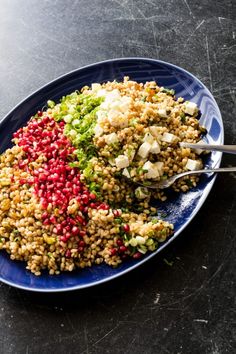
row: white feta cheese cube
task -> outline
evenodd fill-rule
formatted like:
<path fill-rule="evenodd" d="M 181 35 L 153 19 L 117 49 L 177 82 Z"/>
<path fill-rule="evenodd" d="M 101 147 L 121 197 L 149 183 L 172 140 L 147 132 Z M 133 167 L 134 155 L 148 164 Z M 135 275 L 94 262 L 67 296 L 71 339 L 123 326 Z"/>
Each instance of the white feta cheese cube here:
<path fill-rule="evenodd" d="M 150 152 L 151 148 L 151 144 L 147 142 L 143 142 L 145 143 L 141 144 L 139 148 L 137 153 L 140 157 L 145 158 L 147 157 Z"/>
<path fill-rule="evenodd" d="M 91 87 L 92 91 L 96 92 L 101 89 L 101 84 L 97 83 L 92 83 Z"/>
<path fill-rule="evenodd" d="M 144 237 L 137 235 L 139 236 L 136 236 L 137 243 L 140 245 L 144 245 L 146 241 Z"/>
<path fill-rule="evenodd" d="M 202 164 L 201 161 L 197 160 L 188 159 L 185 167 L 189 170 L 193 171 L 198 170 L 202 168 Z"/>
<path fill-rule="evenodd" d="M 98 89 L 100 90 L 96 91 L 96 96 L 99 97 L 105 97 L 107 93 L 108 92 L 104 89 Z"/>
<path fill-rule="evenodd" d="M 110 110 L 108 113 L 108 119 L 111 125 L 115 127 L 117 127 L 124 128 L 128 126 L 128 118 L 121 113 L 117 110 Z"/>
<path fill-rule="evenodd" d="M 105 140 L 108 145 L 117 143 L 118 142 L 118 138 L 117 134 L 113 132 L 114 133 L 109 134 L 104 136 Z"/>
<path fill-rule="evenodd" d="M 127 168 L 124 168 L 123 173 L 122 171 L 122 175 L 128 178 L 130 178 L 130 174 Z"/>
<path fill-rule="evenodd" d="M 129 108 L 129 106 L 131 102 L 131 98 L 127 96 L 122 96 L 120 101 L 119 108 L 121 112 L 125 113 Z"/>
<path fill-rule="evenodd" d="M 116 158 L 115 159 L 116 167 L 119 169 L 125 168 L 129 166 L 129 160 L 127 156 L 125 155 L 120 155 Z"/>
<path fill-rule="evenodd" d="M 103 134 L 103 130 L 101 126 L 98 124 L 97 124 L 94 129 L 95 138 L 96 137 L 98 137 L 102 135 Z"/>
<path fill-rule="evenodd" d="M 168 118 L 167 113 L 165 108 L 160 108 L 157 112 L 160 117 L 163 118 L 167 118 L 167 116 Z"/>
<path fill-rule="evenodd" d="M 147 161 L 143 166 L 143 170 L 147 171 L 144 176 L 146 177 L 144 178 L 150 179 L 154 179 L 158 177 L 159 175 L 158 169 L 157 168 L 154 164 L 149 161 Z"/>
<path fill-rule="evenodd" d="M 135 195 L 137 199 L 144 199 L 148 197 L 150 193 L 149 192 L 147 188 L 143 187 L 139 187 L 135 189 Z"/>
<path fill-rule="evenodd" d="M 194 115 L 195 111 L 196 113 L 197 107 L 196 103 L 187 101 L 185 104 L 184 111 L 186 113 L 190 115 Z"/>
<path fill-rule="evenodd" d="M 162 136 L 161 141 L 169 143 L 172 143 L 176 141 L 177 139 L 177 138 L 174 134 L 165 132 Z"/>
<path fill-rule="evenodd" d="M 117 89 L 115 89 L 111 91 L 107 91 L 105 101 L 110 103 L 118 100 L 121 98 L 120 91 Z"/>
<path fill-rule="evenodd" d="M 103 121 L 104 121 L 105 115 L 106 117 L 106 112 L 102 110 L 98 110 L 96 113 L 97 118 L 97 122 L 100 123 Z"/>
<path fill-rule="evenodd" d="M 151 148 L 150 152 L 154 154 L 156 154 L 160 153 L 160 147 L 157 141 L 155 141 L 151 144 Z"/>
<path fill-rule="evenodd" d="M 147 142 L 151 144 L 154 142 L 154 138 L 151 133 L 146 133 L 143 139 L 143 142 Z"/>

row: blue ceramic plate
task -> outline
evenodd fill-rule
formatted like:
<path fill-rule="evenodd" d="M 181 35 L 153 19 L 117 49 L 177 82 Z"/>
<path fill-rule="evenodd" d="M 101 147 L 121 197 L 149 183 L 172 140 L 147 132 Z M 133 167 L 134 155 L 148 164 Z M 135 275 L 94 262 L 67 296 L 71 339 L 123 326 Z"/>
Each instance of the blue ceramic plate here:
<path fill-rule="evenodd" d="M 221 115 L 217 104 L 209 90 L 194 76 L 180 67 L 161 61 L 143 58 L 126 58 L 105 61 L 84 67 L 69 73 L 51 82 L 28 97 L 17 106 L 1 121 L 0 126 L 1 139 L 0 152 L 11 146 L 12 133 L 27 122 L 27 120 L 45 105 L 48 99 L 57 100 L 61 97 L 94 82 L 104 82 L 110 80 L 122 80 L 124 76 L 128 76 L 132 79 L 141 82 L 156 80 L 159 85 L 175 90 L 176 96 L 180 96 L 197 103 L 201 111 L 201 124 L 207 128 L 206 141 L 213 144 L 222 144 L 224 135 Z M 203 204 L 213 185 L 216 176 L 202 176 L 201 180 L 197 187 L 184 194 L 170 194 L 168 201 L 160 205 L 161 210 L 168 215 L 167 220 L 175 224 L 175 234 L 159 247 L 156 252 L 146 255 L 143 259 L 136 261 L 131 260 L 124 263 L 116 269 L 103 265 L 61 274 L 57 276 L 51 276 L 46 273 L 39 277 L 35 276 L 25 269 L 25 263 L 21 262 L 11 261 L 6 253 L 0 252 L 0 280 L 10 285 L 27 290 L 45 292 L 51 292 L 66 291 L 94 286 L 115 278 L 139 266 L 158 253 L 180 234 L 196 214 Z M 206 165 L 210 167 L 219 167 L 222 153 L 214 152 L 206 159 Z"/>

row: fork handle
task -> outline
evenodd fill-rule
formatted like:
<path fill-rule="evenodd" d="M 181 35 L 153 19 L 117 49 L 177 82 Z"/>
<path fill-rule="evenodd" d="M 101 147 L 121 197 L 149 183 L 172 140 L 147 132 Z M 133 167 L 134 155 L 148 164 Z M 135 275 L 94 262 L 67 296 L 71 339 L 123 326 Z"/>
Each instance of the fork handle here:
<path fill-rule="evenodd" d="M 228 153 L 232 154 L 236 154 L 236 145 L 219 145 L 203 144 L 183 142 L 181 142 L 180 145 L 181 147 L 185 147 L 195 149 L 200 149 L 208 151 L 216 151 Z"/>
<path fill-rule="evenodd" d="M 178 175 L 175 175 L 179 178 L 187 175 L 196 174 L 207 173 L 224 172 L 236 172 L 236 167 L 223 167 L 221 168 L 208 169 L 196 170 L 183 172 Z"/>

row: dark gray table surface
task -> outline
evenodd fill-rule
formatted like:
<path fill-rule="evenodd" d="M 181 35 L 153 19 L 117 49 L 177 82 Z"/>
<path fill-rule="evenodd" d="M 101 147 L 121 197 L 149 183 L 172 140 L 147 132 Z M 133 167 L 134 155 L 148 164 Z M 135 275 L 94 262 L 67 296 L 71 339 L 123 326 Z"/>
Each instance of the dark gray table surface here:
<path fill-rule="evenodd" d="M 236 174 L 219 175 L 207 200 L 199 213 L 178 239 L 163 252 L 143 266 L 123 277 L 105 285 L 81 291 L 62 294 L 40 294 L 25 292 L 0 283 L 0 352 L 5 354 L 18 353 L 130 353 L 209 353 L 216 354 L 236 352 L 235 280 L 236 188 Z M 60 75 L 89 63 L 116 57 L 141 56 L 162 59 L 179 65 L 190 71 L 205 83 L 214 95 L 221 109 L 225 128 L 225 143 L 236 145 L 236 0 L 222 0 L 129 0 L 85 0 L 71 1 L 1 0 L 0 5 L 0 113 L 1 117 L 28 94 Z M 236 156 L 224 156 L 222 166 L 236 165 Z M 174 263 L 171 267 L 166 264 L 164 259 Z"/>

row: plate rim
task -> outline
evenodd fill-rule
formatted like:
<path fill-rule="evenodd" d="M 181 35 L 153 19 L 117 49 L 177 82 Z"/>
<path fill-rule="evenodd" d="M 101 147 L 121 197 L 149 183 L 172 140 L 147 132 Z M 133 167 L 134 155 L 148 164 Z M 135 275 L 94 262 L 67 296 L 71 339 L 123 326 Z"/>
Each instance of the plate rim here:
<path fill-rule="evenodd" d="M 96 286 L 111 281 L 137 268 L 161 252 L 166 247 L 175 240 L 178 235 L 185 229 L 194 218 L 204 203 L 212 188 L 217 176 L 215 174 L 204 189 L 197 206 L 192 213 L 191 217 L 183 224 L 177 232 L 163 244 L 158 247 L 156 251 L 150 254 L 145 258 L 136 263 L 124 270 L 118 273 L 97 281 L 91 282 L 93 283 L 58 288 L 44 289 L 21 285 L 5 279 L 0 274 L 0 281 L 7 285 L 11 286 L 18 289 L 30 291 L 32 292 L 49 293 L 65 292 L 79 290 Z M 210 96 L 216 106 L 219 120 L 220 120 L 221 125 L 222 145 L 224 142 L 224 126 L 221 113 L 218 105 L 213 95 L 207 87 L 202 82 L 202 81 L 185 69 L 179 66 L 169 62 L 157 59 L 144 57 L 121 57 L 119 58 L 114 58 L 101 61 L 86 65 L 70 71 L 57 77 L 35 90 L 23 99 L 10 110 L 0 121 L 0 130 L 2 125 L 8 117 L 10 115 L 25 102 L 26 102 L 36 94 L 51 85 L 56 84 L 56 82 L 73 74 L 88 68 L 104 64 L 130 60 L 137 61 L 143 61 L 163 64 L 182 71 L 184 72 L 198 82 Z M 223 153 L 219 152 L 218 155 L 219 157 L 214 167 L 219 167 L 221 163 Z"/>

